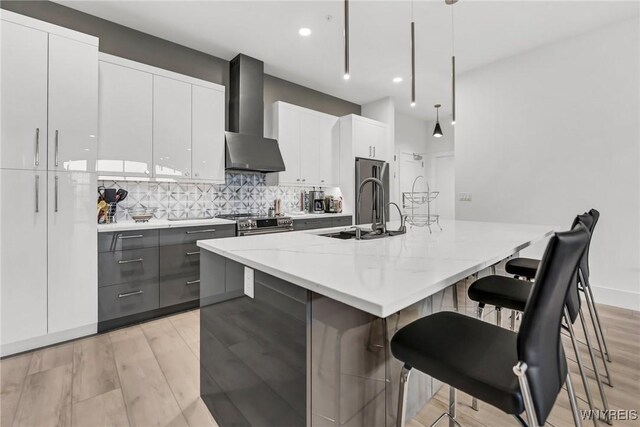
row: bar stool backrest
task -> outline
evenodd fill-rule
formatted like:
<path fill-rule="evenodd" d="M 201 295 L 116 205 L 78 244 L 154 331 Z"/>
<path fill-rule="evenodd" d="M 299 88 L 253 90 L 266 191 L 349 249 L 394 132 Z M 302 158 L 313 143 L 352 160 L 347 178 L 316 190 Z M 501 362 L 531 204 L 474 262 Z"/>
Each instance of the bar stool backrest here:
<path fill-rule="evenodd" d="M 580 263 L 580 267 L 583 275 L 586 281 L 588 282 L 590 277 L 589 262 L 588 263 L 590 245 L 594 230 L 601 214 L 595 209 L 591 209 L 588 213 L 583 215 L 589 215 L 592 221 L 591 225 L 584 223 L 588 228 L 591 235 L 589 244 L 582 259 Z M 588 286 L 590 283 L 583 283 L 583 286 Z"/>
<path fill-rule="evenodd" d="M 578 291 L 578 276 L 577 271 L 573 278 L 567 298 L 567 306 L 571 322 L 575 322 L 579 314 L 581 306 L 581 300 Z M 598 218 L 594 218 L 590 213 L 585 213 L 583 214 L 577 215 L 572 224 L 572 229 L 579 223 L 581 223 L 588 229 L 590 234 L 587 246 L 579 262 L 579 267 L 584 273 L 584 265 L 587 265 L 588 270 L 588 252 L 591 240 L 591 233 Z"/>
<path fill-rule="evenodd" d="M 569 289 L 576 273 L 579 261 L 586 248 L 589 238 L 589 232 L 583 224 L 578 223 L 572 230 L 555 234 L 550 240 L 538 269 L 537 277 L 526 305 L 517 339 L 518 360 L 527 364 L 526 374 L 538 422 L 544 424 L 566 379 L 567 371 L 566 361 L 560 339 L 561 321 Z"/>

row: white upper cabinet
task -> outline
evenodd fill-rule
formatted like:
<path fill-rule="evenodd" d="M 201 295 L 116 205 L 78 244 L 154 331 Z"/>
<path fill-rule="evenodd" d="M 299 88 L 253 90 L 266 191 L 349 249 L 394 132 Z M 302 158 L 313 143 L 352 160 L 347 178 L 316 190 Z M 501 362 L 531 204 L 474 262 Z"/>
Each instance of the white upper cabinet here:
<path fill-rule="evenodd" d="M 285 165 L 286 171 L 268 175 L 271 184 L 279 183 L 284 184 L 299 184 L 307 186 L 336 186 L 338 173 L 339 133 L 336 127 L 337 117 L 279 101 L 273 104 L 275 137 L 278 141 Z"/>
<path fill-rule="evenodd" d="M 225 91 L 192 85 L 192 143 L 191 148 L 192 172 L 193 178 L 211 180 L 224 181 L 225 177 Z"/>
<path fill-rule="evenodd" d="M 180 177 L 189 178 L 191 174 L 191 126 L 192 112 L 191 85 L 183 82 L 160 76 L 153 75 L 153 148 L 154 174 L 158 177 Z"/>
<path fill-rule="evenodd" d="M 150 73 L 100 60 L 99 69 L 99 136 L 98 171 L 103 174 L 150 177 L 152 165 L 152 144 L 153 120 L 152 116 L 153 100 L 153 77 Z"/>
<path fill-rule="evenodd" d="M 2 89 L 1 104 L 1 117 L 0 168 L 29 169 L 45 170 L 47 159 L 47 66 L 48 33 L 2 20 L 1 31 L 1 85 Z"/>
<path fill-rule="evenodd" d="M 95 172 L 98 143 L 97 135 L 98 131 L 98 51 L 97 47 L 56 35 L 50 33 L 49 38 L 49 157 L 48 170 L 57 170 Z"/>
<path fill-rule="evenodd" d="M 383 123 L 358 116 L 347 116 L 352 118 L 352 141 L 355 157 L 361 157 L 389 161 L 388 157 L 387 138 L 387 126 Z"/>
<path fill-rule="evenodd" d="M 286 170 L 278 173 L 279 182 L 284 184 L 301 183 L 300 164 L 300 129 L 301 125 L 300 116 L 300 111 L 290 108 L 282 103 L 276 103 L 274 114 L 274 128 L 276 132 L 275 138 L 277 139 Z"/>
<path fill-rule="evenodd" d="M 220 85 L 102 53 L 100 57 L 100 138 L 98 162 L 98 170 L 101 175 L 136 176 L 211 181 L 225 181 L 225 87 Z"/>
<path fill-rule="evenodd" d="M 319 159 L 321 154 L 319 147 L 320 138 L 319 131 L 319 124 L 320 120 L 318 114 L 309 114 L 303 111 L 300 115 L 300 158 L 299 162 L 300 166 L 300 176 L 302 184 L 317 184 L 320 182 L 319 175 Z"/>
<path fill-rule="evenodd" d="M 333 187 L 338 186 L 339 146 L 339 130 L 337 117 L 325 114 L 319 115 L 319 142 L 318 140 L 319 156 L 318 162 L 319 166 L 319 185 Z"/>

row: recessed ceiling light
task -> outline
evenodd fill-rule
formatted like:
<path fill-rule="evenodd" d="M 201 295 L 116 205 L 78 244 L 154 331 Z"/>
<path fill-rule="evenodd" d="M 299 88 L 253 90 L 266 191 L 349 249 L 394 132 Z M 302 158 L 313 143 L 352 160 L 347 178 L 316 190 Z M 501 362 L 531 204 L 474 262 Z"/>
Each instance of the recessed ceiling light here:
<path fill-rule="evenodd" d="M 393 82 L 395 83 L 399 83 L 403 81 L 403 78 L 401 77 L 395 77 L 394 79 L 393 77 Z"/>
<path fill-rule="evenodd" d="M 311 34 L 311 30 L 308 28 L 301 28 L 300 27 L 299 32 L 300 35 L 305 37 L 310 35 Z"/>

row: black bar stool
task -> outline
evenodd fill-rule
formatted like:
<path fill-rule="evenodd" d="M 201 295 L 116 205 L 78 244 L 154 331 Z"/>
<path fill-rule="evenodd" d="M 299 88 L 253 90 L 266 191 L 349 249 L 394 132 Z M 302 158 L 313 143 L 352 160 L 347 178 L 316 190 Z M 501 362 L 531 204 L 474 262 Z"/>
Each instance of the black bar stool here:
<path fill-rule="evenodd" d="M 589 234 L 585 226 L 579 223 L 571 231 L 556 233 L 550 240 L 541 263 L 518 333 L 458 313 L 440 312 L 415 321 L 399 330 L 391 340 L 392 354 L 404 364 L 400 380 L 397 427 L 404 427 L 409 375 L 414 368 L 450 385 L 450 412 L 440 416 L 455 420 L 455 389 L 461 390 L 514 416 L 522 425 L 527 426 L 521 415 L 526 410 L 529 426 L 542 426 L 546 420 L 562 387 L 566 383 L 575 424 L 581 426 L 574 392 L 560 338 L 561 322 L 569 288 L 576 272 L 579 260 L 587 245 Z"/>
<path fill-rule="evenodd" d="M 603 359 L 612 362 L 603 331 L 589 279 L 590 275 L 589 270 L 588 258 L 589 246 L 586 255 L 581 262 L 580 274 L 583 276 L 580 281 L 579 290 L 584 294 L 590 316 L 594 329 L 600 353 Z M 524 278 L 528 280 L 534 280 L 540 260 L 527 258 L 515 258 L 507 262 L 505 266 L 506 272 L 515 276 Z M 588 213 L 593 219 L 592 226 L 588 229 L 592 235 L 601 214 L 595 209 L 591 209 Z M 608 368 L 605 363 L 605 370 L 608 381 L 608 385 L 612 386 L 611 379 Z"/>
<path fill-rule="evenodd" d="M 499 306 L 517 311 L 524 311 L 533 285 L 533 283 L 503 276 L 487 276 L 476 281 L 469 287 L 468 295 L 471 300 L 478 302 L 478 317 L 481 318 L 483 309 L 486 304 Z M 581 300 L 578 293 L 578 280 L 583 258 L 589 255 L 586 249 L 580 261 L 576 276 L 572 282 L 568 296 L 565 316 L 566 328 L 569 333 L 590 409 L 595 409 L 594 401 L 591 394 L 584 365 L 579 351 L 577 337 L 573 329 L 573 325 L 578 317 L 585 332 L 585 338 L 604 409 L 608 413 L 609 407 L 602 383 L 591 339 L 586 328 L 586 322 L 581 307 Z M 588 214 L 583 214 L 576 217 L 573 223 L 574 228 L 577 223 L 582 223 L 586 228 L 591 228 L 594 219 Z M 477 409 L 477 402 L 474 398 L 472 408 Z"/>

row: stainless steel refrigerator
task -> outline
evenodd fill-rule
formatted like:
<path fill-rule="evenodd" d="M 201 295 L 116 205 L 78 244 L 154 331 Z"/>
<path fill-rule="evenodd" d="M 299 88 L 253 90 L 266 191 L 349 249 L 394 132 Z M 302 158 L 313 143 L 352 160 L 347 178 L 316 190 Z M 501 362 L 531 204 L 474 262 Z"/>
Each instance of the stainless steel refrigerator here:
<path fill-rule="evenodd" d="M 380 179 L 383 183 L 385 198 L 388 203 L 389 199 L 389 168 L 387 163 L 383 161 L 361 158 L 356 158 L 355 163 L 355 193 L 356 201 L 355 214 L 355 224 L 364 224 L 382 221 L 382 209 L 384 209 L 386 218 L 389 219 L 389 205 L 384 206 L 384 201 L 379 187 L 373 183 L 367 183 L 363 189 L 359 207 L 358 205 L 358 192 L 361 182 L 367 178 L 372 177 Z"/>

